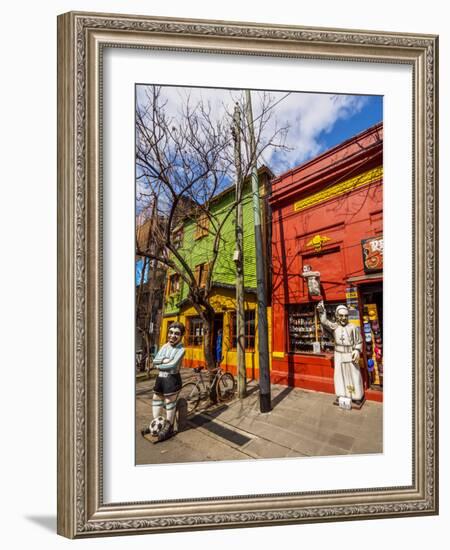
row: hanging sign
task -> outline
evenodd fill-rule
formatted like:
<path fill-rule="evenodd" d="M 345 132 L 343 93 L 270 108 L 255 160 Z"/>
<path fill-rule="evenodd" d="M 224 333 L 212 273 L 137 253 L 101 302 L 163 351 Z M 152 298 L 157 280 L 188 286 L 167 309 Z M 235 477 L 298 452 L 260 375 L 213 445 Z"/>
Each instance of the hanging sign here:
<path fill-rule="evenodd" d="M 382 236 L 378 237 L 367 239 L 361 241 L 364 267 L 364 271 L 367 273 L 382 271 L 383 267 L 383 237 Z"/>
<path fill-rule="evenodd" d="M 359 324 L 358 291 L 356 287 L 346 287 L 346 303 L 349 313 L 349 321 Z"/>
<path fill-rule="evenodd" d="M 321 296 L 320 281 L 320 272 L 316 271 L 312 271 L 310 265 L 303 265 L 303 273 L 300 275 L 307 281 L 309 296 Z"/>

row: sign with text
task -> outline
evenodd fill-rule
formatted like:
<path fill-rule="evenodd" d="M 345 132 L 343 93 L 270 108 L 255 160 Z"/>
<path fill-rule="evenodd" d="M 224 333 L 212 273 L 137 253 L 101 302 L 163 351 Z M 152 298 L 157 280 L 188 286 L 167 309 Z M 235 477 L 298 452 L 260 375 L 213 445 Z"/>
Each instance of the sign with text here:
<path fill-rule="evenodd" d="M 346 287 L 346 304 L 348 309 L 349 315 L 349 321 L 355 324 L 359 325 L 359 310 L 358 295 L 358 291 L 357 287 Z"/>
<path fill-rule="evenodd" d="M 367 273 L 382 271 L 383 267 L 383 236 L 366 239 L 361 241 L 364 267 L 364 271 Z"/>

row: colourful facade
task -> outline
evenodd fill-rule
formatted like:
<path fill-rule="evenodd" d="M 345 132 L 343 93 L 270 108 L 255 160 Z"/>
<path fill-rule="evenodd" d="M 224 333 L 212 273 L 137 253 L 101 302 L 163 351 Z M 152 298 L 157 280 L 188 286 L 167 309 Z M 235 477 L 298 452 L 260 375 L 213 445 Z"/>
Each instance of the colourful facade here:
<path fill-rule="evenodd" d="M 222 230 L 219 251 L 212 275 L 212 291 L 210 297 L 210 302 L 216 313 L 213 335 L 213 347 L 220 328 L 223 332 L 222 354 L 223 356 L 222 367 L 234 373 L 236 372 L 236 344 L 233 335 L 235 331 L 236 293 L 236 267 L 232 257 L 235 249 L 235 215 L 231 214 L 225 222 Z M 245 290 L 246 332 L 246 359 L 247 377 L 258 378 L 258 360 L 256 351 L 258 343 L 256 292 L 256 265 L 254 225 L 250 185 L 244 185 L 243 199 L 244 282 Z M 186 283 L 173 272 L 169 272 L 165 298 L 165 306 L 160 338 L 160 345 L 166 340 L 168 327 L 175 320 L 183 322 L 187 328 L 184 343 L 186 350 L 184 365 L 190 367 L 204 364 L 202 328 L 197 313 L 188 300 L 188 288 Z M 205 228 L 204 233 L 198 220 L 188 219 L 183 223 L 179 236 L 179 251 L 199 281 L 207 274 L 214 243 L 214 235 Z M 216 198 L 210 207 L 214 217 L 219 223 L 228 213 L 235 198 L 234 185 Z M 259 170 L 260 191 L 261 196 L 267 196 L 272 175 L 268 169 L 263 168 Z M 269 218 L 265 198 L 261 203 L 264 221 Z M 265 247 L 270 255 L 266 223 L 264 229 Z M 268 318 L 270 323 L 272 314 L 269 308 Z"/>
<path fill-rule="evenodd" d="M 272 211 L 272 365 L 271 382 L 334 393 L 333 372 L 333 342 L 329 335 L 321 328 L 316 309 L 318 300 L 323 299 L 329 316 L 333 316 L 336 305 L 343 303 L 350 309 L 350 322 L 359 326 L 364 337 L 364 352 L 360 361 L 367 398 L 381 401 L 382 397 L 383 365 L 382 356 L 382 319 L 383 307 L 382 294 L 383 192 L 383 139 L 382 124 L 378 124 L 310 161 L 273 180 L 270 204 Z M 318 285 L 307 287 L 310 274 L 316 274 Z"/>

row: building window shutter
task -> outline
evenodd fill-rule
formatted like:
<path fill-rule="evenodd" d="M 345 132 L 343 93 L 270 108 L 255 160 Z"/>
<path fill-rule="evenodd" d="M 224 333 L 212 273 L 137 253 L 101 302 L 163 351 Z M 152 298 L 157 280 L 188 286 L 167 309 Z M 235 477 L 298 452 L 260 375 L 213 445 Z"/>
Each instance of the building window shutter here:
<path fill-rule="evenodd" d="M 201 282 L 201 265 L 197 265 L 195 268 L 195 272 L 194 275 L 196 283 L 200 286 Z"/>
<path fill-rule="evenodd" d="M 209 261 L 208 263 L 203 264 L 202 274 L 201 277 L 201 281 L 200 285 L 203 289 L 206 285 L 209 273 L 210 265 Z"/>
<path fill-rule="evenodd" d="M 208 235 L 209 225 L 209 220 L 208 216 L 204 213 L 203 213 L 198 217 L 197 222 L 195 234 L 195 239 L 199 239 L 204 237 Z"/>

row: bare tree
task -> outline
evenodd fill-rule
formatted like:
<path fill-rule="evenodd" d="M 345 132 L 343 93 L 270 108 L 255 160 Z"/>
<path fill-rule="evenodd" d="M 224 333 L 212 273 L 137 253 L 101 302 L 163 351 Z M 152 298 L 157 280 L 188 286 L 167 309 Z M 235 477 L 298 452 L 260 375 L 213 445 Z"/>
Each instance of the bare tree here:
<path fill-rule="evenodd" d="M 214 112 L 210 104 L 201 100 L 194 102 L 189 96 L 181 103 L 178 114 L 170 116 L 167 102 L 160 86 L 146 86 L 144 100 L 139 100 L 136 112 L 136 156 L 138 188 L 138 203 L 143 203 L 150 197 L 158 196 L 158 215 L 165 220 L 154 229 L 145 249 L 137 242 L 137 254 L 163 264 L 181 277 L 188 289 L 188 299 L 203 322 L 203 341 L 205 361 L 210 370 L 215 366 L 212 348 L 212 335 L 215 313 L 210 301 L 213 282 L 213 273 L 223 239 L 223 228 L 241 198 L 237 197 L 226 212 L 219 214 L 211 207 L 217 196 L 230 186 L 234 178 L 233 138 L 231 132 L 231 118 L 224 108 L 222 118 Z M 194 220 L 197 224 L 204 220 L 204 228 L 212 239 L 207 276 L 201 281 L 173 238 L 182 220 Z M 275 139 L 284 137 L 286 129 L 278 129 L 263 143 L 264 129 L 269 119 L 270 102 L 266 101 L 258 119 L 259 156 L 270 146 L 282 146 Z M 242 176 L 249 174 L 252 162 L 251 156 L 243 155 Z M 246 144 L 245 127 L 241 137 Z"/>
<path fill-rule="evenodd" d="M 137 364 L 140 371 L 147 365 L 153 348 L 158 341 L 160 323 L 162 311 L 165 282 L 167 268 L 162 264 L 145 256 L 143 257 L 137 254 L 136 261 L 137 270 L 135 311 L 136 315 L 136 326 L 141 342 L 141 353 L 137 355 Z M 154 238 L 161 229 L 164 219 L 157 215 L 157 197 L 153 196 L 150 201 L 141 207 L 136 219 L 136 232 L 137 250 L 147 250 L 152 252 L 156 255 L 161 252 L 161 248 L 158 249 L 158 239 Z"/>

